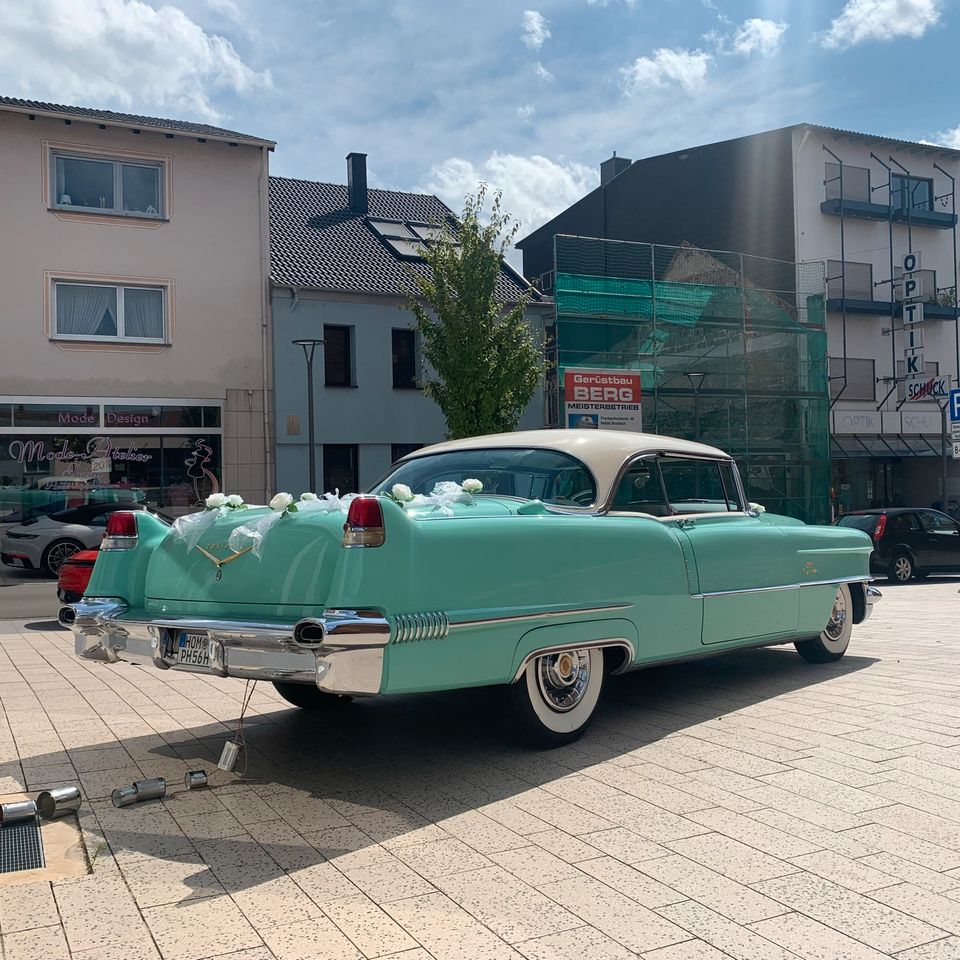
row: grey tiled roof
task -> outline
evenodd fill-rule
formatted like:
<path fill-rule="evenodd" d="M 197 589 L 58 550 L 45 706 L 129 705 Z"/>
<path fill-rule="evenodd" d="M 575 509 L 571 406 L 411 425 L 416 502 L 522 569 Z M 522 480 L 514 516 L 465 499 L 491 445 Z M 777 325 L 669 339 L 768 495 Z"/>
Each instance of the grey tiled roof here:
<path fill-rule="evenodd" d="M 401 258 L 367 225 L 366 218 L 417 222 L 430 224 L 453 218 L 451 210 L 435 196 L 369 188 L 367 217 L 349 210 L 347 186 L 270 176 L 271 281 L 276 285 L 348 292 L 400 296 L 414 291 L 409 270 L 428 276 L 429 267 L 421 261 Z M 501 273 L 497 293 L 502 302 L 512 302 L 528 285 L 506 267 Z"/>
<path fill-rule="evenodd" d="M 56 114 L 96 122 L 128 125 L 159 130 L 184 133 L 242 141 L 251 141 L 260 144 L 272 144 L 273 142 L 249 135 L 205 124 L 177 120 L 149 117 L 93 108 L 57 104 L 0 96 L 0 111 L 5 107 L 14 109 L 18 112 L 29 112 L 41 114 Z"/>

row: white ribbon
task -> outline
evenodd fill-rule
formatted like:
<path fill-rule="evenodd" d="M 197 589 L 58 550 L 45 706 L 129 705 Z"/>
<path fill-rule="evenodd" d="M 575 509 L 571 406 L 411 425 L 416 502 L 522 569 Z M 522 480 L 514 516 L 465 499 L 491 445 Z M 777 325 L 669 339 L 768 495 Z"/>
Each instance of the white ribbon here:
<path fill-rule="evenodd" d="M 446 516 L 453 515 L 452 505 L 456 503 L 467 504 L 474 504 L 474 499 L 471 494 L 463 490 L 459 484 L 451 481 L 444 481 L 436 484 L 431 494 L 427 495 L 417 494 L 409 504 L 414 507 L 425 506 L 431 507 L 434 512 L 439 512 Z"/>
<path fill-rule="evenodd" d="M 175 537 L 185 543 L 188 551 L 194 549 L 204 535 L 219 517 L 228 511 L 226 507 L 214 508 L 178 517 L 174 520 L 173 527 Z"/>
<path fill-rule="evenodd" d="M 257 559 L 261 559 L 261 546 L 267 534 L 274 525 L 283 518 L 286 511 L 278 511 L 270 510 L 267 514 L 262 515 L 251 521 L 235 528 L 230 534 L 227 542 L 230 549 L 236 553 L 250 547 L 252 553 Z"/>

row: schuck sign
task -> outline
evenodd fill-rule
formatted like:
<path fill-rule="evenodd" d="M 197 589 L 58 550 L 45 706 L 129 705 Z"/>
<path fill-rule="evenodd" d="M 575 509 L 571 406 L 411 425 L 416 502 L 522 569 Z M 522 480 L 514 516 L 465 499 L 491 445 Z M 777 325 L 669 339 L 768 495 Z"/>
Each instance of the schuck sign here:
<path fill-rule="evenodd" d="M 640 371 L 599 369 L 566 368 L 564 374 L 565 426 L 575 428 L 612 429 L 642 431 L 641 384 Z"/>

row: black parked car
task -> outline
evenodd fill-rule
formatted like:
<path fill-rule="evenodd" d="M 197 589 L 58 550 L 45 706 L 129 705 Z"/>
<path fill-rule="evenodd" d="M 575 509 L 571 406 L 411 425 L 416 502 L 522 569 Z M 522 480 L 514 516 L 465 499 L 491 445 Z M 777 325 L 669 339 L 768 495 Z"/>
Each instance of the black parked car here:
<path fill-rule="evenodd" d="M 874 549 L 870 559 L 872 573 L 887 576 L 893 583 L 904 583 L 915 577 L 922 579 L 933 572 L 960 572 L 960 524 L 948 515 L 932 509 L 916 508 L 888 508 L 853 512 L 838 518 L 836 524 L 855 527 L 868 533 L 874 541 Z"/>

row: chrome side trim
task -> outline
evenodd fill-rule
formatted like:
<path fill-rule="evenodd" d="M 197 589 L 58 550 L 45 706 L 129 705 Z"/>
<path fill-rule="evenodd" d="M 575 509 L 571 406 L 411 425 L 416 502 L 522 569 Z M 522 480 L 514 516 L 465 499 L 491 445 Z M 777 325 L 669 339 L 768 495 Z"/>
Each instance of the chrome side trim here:
<path fill-rule="evenodd" d="M 693 599 L 701 599 L 714 597 L 785 591 L 807 587 L 816 586 L 838 585 L 844 583 L 869 583 L 873 578 L 865 575 L 864 576 L 800 582 L 791 584 L 752 588 L 708 592 L 693 594 Z"/>
<path fill-rule="evenodd" d="M 450 622 L 449 626 L 450 630 L 467 627 L 475 627 L 507 623 L 572 616 L 619 611 L 632 608 L 633 604 L 625 603 L 551 611 L 524 614 L 478 618 L 469 620 Z"/>
<path fill-rule="evenodd" d="M 574 649 L 599 649 L 615 647 L 624 649 L 627 654 L 623 664 L 613 673 L 621 673 L 628 669 L 634 660 L 635 654 L 633 644 L 629 639 L 622 637 L 615 637 L 596 641 L 586 641 L 581 647 L 576 644 L 556 645 L 547 646 L 533 651 L 525 656 L 511 682 L 517 682 L 522 676 L 530 662 L 542 656 Z"/>
<path fill-rule="evenodd" d="M 401 644 L 426 640 L 443 639 L 449 634 L 450 624 L 446 613 L 442 611 L 426 611 L 396 615 L 394 619 L 395 636 L 394 643 Z"/>

